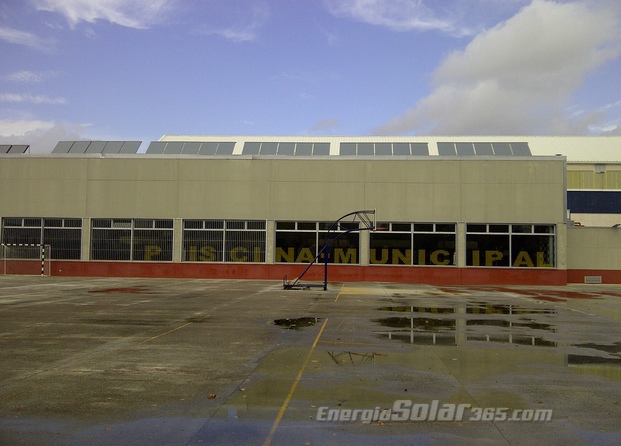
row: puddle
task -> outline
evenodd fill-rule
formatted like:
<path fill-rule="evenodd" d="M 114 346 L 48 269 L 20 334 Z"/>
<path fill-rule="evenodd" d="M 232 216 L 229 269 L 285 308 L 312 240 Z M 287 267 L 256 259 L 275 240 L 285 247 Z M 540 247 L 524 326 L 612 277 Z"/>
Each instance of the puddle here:
<path fill-rule="evenodd" d="M 376 322 L 383 326 L 394 328 L 409 328 L 419 330 L 454 330 L 456 323 L 455 319 L 442 319 L 420 318 L 394 317 L 389 318 L 377 319 L 373 321 Z"/>
<path fill-rule="evenodd" d="M 553 302 L 561 302 L 570 299 L 595 299 L 599 298 L 603 295 L 613 295 L 616 293 L 601 293 L 585 292 L 569 290 L 559 290 L 539 288 L 524 289 L 516 288 L 510 288 L 499 286 L 492 286 L 488 287 L 483 287 L 470 288 L 474 291 L 493 292 L 501 292 L 521 295 L 541 300 Z M 445 289 L 446 291 L 450 291 L 449 289 Z"/>
<path fill-rule="evenodd" d="M 548 308 L 533 308 L 516 305 L 499 304 L 479 303 L 476 302 L 471 304 L 467 304 L 466 309 L 466 314 L 502 314 L 506 315 L 517 314 L 556 314 L 556 310 Z"/>
<path fill-rule="evenodd" d="M 528 328 L 534 330 L 542 330 L 554 332 L 553 326 L 549 324 L 538 323 L 534 322 L 514 322 L 506 320 L 498 319 L 470 319 L 466 321 L 466 325 L 469 326 L 490 326 L 510 328 L 511 327 L 521 327 Z"/>
<path fill-rule="evenodd" d="M 568 358 L 568 364 L 573 365 L 587 364 L 591 364 L 612 365 L 621 366 L 621 358 L 609 358 L 596 356 L 582 355 L 569 354 L 567 358 Z"/>
<path fill-rule="evenodd" d="M 387 306 L 385 307 L 381 307 L 377 310 L 381 311 L 402 312 L 430 313 L 433 314 L 450 314 L 455 313 L 455 309 L 446 307 L 428 307 L 406 306 Z"/>
<path fill-rule="evenodd" d="M 601 355 L 588 354 L 582 355 L 572 354 L 568 355 L 568 362 L 571 364 L 602 364 L 621 365 L 621 341 L 611 344 L 599 344 L 591 343 L 575 344 L 574 346 L 588 351 L 585 353 L 593 353 L 594 350 Z"/>
<path fill-rule="evenodd" d="M 279 326 L 285 329 L 295 330 L 299 330 L 307 327 L 315 325 L 322 318 L 308 317 L 301 317 L 303 318 L 287 319 L 277 319 L 273 321 L 273 325 Z"/>
<path fill-rule="evenodd" d="M 517 314 L 556 314 L 556 310 L 549 308 L 532 308 L 518 305 L 498 304 L 491 304 L 483 302 L 473 302 L 475 303 L 455 304 L 460 307 L 465 306 L 465 310 L 466 314 L 502 314 L 506 315 Z M 456 309 L 451 307 L 431 307 L 409 306 L 387 306 L 378 308 L 379 311 L 402 312 L 437 314 L 452 314 L 456 313 Z"/>
<path fill-rule="evenodd" d="M 484 302 L 457 302 L 454 307 L 441 306 L 437 307 L 423 306 L 387 306 L 378 308 L 378 311 L 386 311 L 394 313 L 411 313 L 411 316 L 396 316 L 376 319 L 372 321 L 384 327 L 396 330 L 374 332 L 381 338 L 401 341 L 412 344 L 431 345 L 461 345 L 467 342 L 488 342 L 547 347 L 556 347 L 558 343 L 546 339 L 541 332 L 556 333 L 555 325 L 534 321 L 528 315 L 545 315 L 557 313 L 553 308 L 531 308 L 519 305 L 495 304 Z"/>

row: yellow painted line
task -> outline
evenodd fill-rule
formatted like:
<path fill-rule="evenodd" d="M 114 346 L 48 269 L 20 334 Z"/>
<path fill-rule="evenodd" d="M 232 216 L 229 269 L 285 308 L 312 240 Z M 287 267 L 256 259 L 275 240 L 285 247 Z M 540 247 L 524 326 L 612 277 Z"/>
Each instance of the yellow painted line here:
<path fill-rule="evenodd" d="M 304 362 L 289 392 L 286 397 L 284 402 L 265 441 L 264 440 L 263 446 L 269 446 L 289 404 L 303 374 L 305 369 L 320 338 L 329 319 L 326 318 L 306 357 Z"/>
<path fill-rule="evenodd" d="M 334 303 L 335 302 L 338 301 L 339 298 L 341 294 L 340 292 L 335 299 Z"/>
<path fill-rule="evenodd" d="M 145 343 L 156 339 L 166 335 L 180 329 L 185 327 L 193 323 L 194 322 L 189 322 L 185 324 L 175 328 L 166 332 L 153 337 L 139 343 L 138 345 L 144 344 Z"/>

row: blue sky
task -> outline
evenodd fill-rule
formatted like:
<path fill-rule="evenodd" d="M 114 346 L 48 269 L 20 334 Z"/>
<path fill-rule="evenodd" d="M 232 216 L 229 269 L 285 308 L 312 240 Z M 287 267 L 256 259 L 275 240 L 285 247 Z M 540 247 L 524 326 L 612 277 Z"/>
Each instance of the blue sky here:
<path fill-rule="evenodd" d="M 0 0 L 0 139 L 0 143 L 31 144 L 32 152 L 50 152 L 59 140 L 157 140 L 164 134 L 265 135 L 594 135 L 621 134 L 621 3 L 617 0 L 534 1 L 512 0 Z"/>

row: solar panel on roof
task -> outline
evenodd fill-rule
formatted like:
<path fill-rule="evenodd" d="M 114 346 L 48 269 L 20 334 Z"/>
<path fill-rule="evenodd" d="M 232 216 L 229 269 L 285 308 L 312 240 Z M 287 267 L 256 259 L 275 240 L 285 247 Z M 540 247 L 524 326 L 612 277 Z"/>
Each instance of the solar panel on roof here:
<path fill-rule="evenodd" d="M 0 153 L 8 153 L 12 146 L 10 145 L 0 145 Z"/>
<path fill-rule="evenodd" d="M 330 153 L 330 144 L 328 143 L 314 143 L 313 154 L 314 155 L 318 156 L 322 156 L 329 155 Z"/>
<path fill-rule="evenodd" d="M 515 143 L 510 143 L 513 154 L 513 155 L 518 156 L 532 156 L 532 154 L 528 145 L 528 143 L 524 142 L 519 142 Z"/>
<path fill-rule="evenodd" d="M 109 142 L 105 142 L 105 144 L 101 153 L 120 153 L 122 146 L 123 148 L 124 142 L 120 141 L 107 141 Z"/>
<path fill-rule="evenodd" d="M 454 156 L 456 155 L 455 144 L 453 143 L 441 142 L 437 142 L 438 150 L 439 155 L 444 156 Z"/>
<path fill-rule="evenodd" d="M 457 143 L 455 144 L 456 150 L 456 152 L 458 156 L 473 156 L 475 155 L 474 148 L 472 143 Z"/>
<path fill-rule="evenodd" d="M 410 144 L 408 143 L 393 143 L 393 154 L 396 156 L 400 156 L 404 155 L 406 156 L 411 154 Z"/>
<path fill-rule="evenodd" d="M 164 151 L 166 144 L 165 142 L 154 141 L 149 144 L 149 145 L 146 152 L 148 154 L 162 154 Z"/>
<path fill-rule="evenodd" d="M 341 143 L 340 146 L 340 155 L 348 156 L 355 155 L 356 155 L 356 148 L 357 144 L 355 143 Z"/>
<path fill-rule="evenodd" d="M 494 155 L 494 154 L 491 143 L 474 143 L 474 148 L 477 156 L 490 156 Z"/>
<path fill-rule="evenodd" d="M 91 141 L 87 146 L 85 152 L 83 153 L 103 153 L 103 151 L 106 145 L 106 141 Z"/>
<path fill-rule="evenodd" d="M 384 156 L 388 156 L 392 155 L 392 144 L 390 143 L 377 143 L 375 146 L 375 154 L 377 155 Z"/>
<path fill-rule="evenodd" d="M 374 155 L 374 144 L 372 143 L 359 143 L 358 146 L 357 154 L 360 155 Z"/>
<path fill-rule="evenodd" d="M 511 147 L 509 143 L 492 143 L 493 147 L 494 153 L 497 156 L 512 156 L 513 154 L 511 150 Z"/>
<path fill-rule="evenodd" d="M 73 143 L 73 141 L 60 141 L 53 150 L 52 153 L 68 153 Z"/>
<path fill-rule="evenodd" d="M 180 153 L 185 154 L 196 155 L 200 152 L 199 151 L 201 144 L 200 142 L 185 142 Z"/>
<path fill-rule="evenodd" d="M 294 155 L 295 151 L 295 143 L 291 143 L 288 142 L 284 143 L 279 143 L 278 148 L 277 154 L 279 155 L 290 156 Z"/>
<path fill-rule="evenodd" d="M 428 144 L 426 143 L 412 143 L 411 146 L 411 154 L 414 155 L 423 156 L 427 156 L 429 155 Z"/>
<path fill-rule="evenodd" d="M 257 142 L 246 142 L 244 145 L 242 152 L 243 155 L 258 155 L 260 151 L 261 143 Z"/>
<path fill-rule="evenodd" d="M 216 154 L 219 155 L 231 155 L 233 152 L 235 146 L 235 142 L 219 142 L 216 150 Z"/>
<path fill-rule="evenodd" d="M 277 151 L 278 143 L 274 142 L 265 142 L 261 144 L 260 154 L 263 155 L 276 155 Z"/>
<path fill-rule="evenodd" d="M 308 156 L 312 155 L 312 143 L 297 143 L 296 146 L 296 150 L 295 154 L 299 156 Z"/>
<path fill-rule="evenodd" d="M 182 142 L 168 142 L 164 150 L 164 154 L 180 154 L 184 143 Z"/>
<path fill-rule="evenodd" d="M 141 141 L 124 141 L 123 144 L 118 153 L 127 154 L 136 154 L 140 147 L 142 143 Z"/>
<path fill-rule="evenodd" d="M 200 147 L 198 153 L 201 155 L 215 155 L 217 149 L 218 143 L 210 142 L 203 142 Z"/>
<path fill-rule="evenodd" d="M 91 141 L 75 141 L 71 147 L 69 151 L 69 153 L 73 153 L 84 154 L 86 151 Z"/>

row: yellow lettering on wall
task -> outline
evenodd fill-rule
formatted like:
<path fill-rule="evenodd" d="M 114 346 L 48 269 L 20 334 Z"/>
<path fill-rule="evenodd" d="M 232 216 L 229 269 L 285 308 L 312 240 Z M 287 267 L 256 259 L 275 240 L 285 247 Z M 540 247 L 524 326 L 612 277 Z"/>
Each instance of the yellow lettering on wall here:
<path fill-rule="evenodd" d="M 254 250 L 254 256 L 253 261 L 256 262 L 261 262 L 261 256 L 262 252 L 261 247 L 257 246 L 255 246 L 253 252 Z"/>
<path fill-rule="evenodd" d="M 275 261 L 278 262 L 284 262 L 293 263 L 295 260 L 295 249 L 291 247 L 287 249 L 286 253 L 283 248 L 277 247 L 276 246 L 275 257 Z"/>
<path fill-rule="evenodd" d="M 548 263 L 545 262 L 545 257 L 543 252 L 537 252 L 536 255 L 537 263 L 537 267 L 552 267 L 555 265 Z"/>
<path fill-rule="evenodd" d="M 472 265 L 475 266 L 480 266 L 480 252 L 477 250 L 473 250 L 472 253 Z"/>
<path fill-rule="evenodd" d="M 248 250 L 244 247 L 235 247 L 237 248 L 232 248 L 230 251 L 230 257 L 232 261 L 237 262 L 246 262 L 248 258 L 246 254 Z M 244 255 L 239 255 L 240 253 Z"/>
<path fill-rule="evenodd" d="M 431 253 L 431 263 L 437 265 L 446 265 L 450 263 L 450 262 L 449 258 L 450 254 L 448 251 L 444 250 L 438 250 Z M 440 256 L 444 256 L 444 260 L 440 260 Z"/>
<path fill-rule="evenodd" d="M 334 248 L 334 263 L 356 264 L 357 260 L 357 250 L 354 248 L 348 248 L 345 250 L 341 248 Z"/>
<path fill-rule="evenodd" d="M 216 261 L 217 257 L 216 256 L 216 250 L 214 247 L 210 246 L 204 246 L 200 248 L 199 262 L 200 261 Z"/>
<path fill-rule="evenodd" d="M 382 256 L 380 260 L 377 259 L 377 253 L 378 249 L 371 249 L 370 252 L 370 263 L 373 264 L 384 264 L 388 262 L 388 249 L 381 249 L 381 254 Z"/>
<path fill-rule="evenodd" d="M 418 251 L 418 264 L 420 265 L 424 265 L 426 264 L 425 255 L 425 250 L 421 250 L 423 249 L 419 250 Z"/>
<path fill-rule="evenodd" d="M 486 251 L 485 254 L 485 261 L 486 266 L 494 266 L 494 262 L 502 259 L 504 257 L 503 256 L 502 252 L 498 251 Z"/>
<path fill-rule="evenodd" d="M 311 248 L 302 248 L 298 256 L 295 261 L 298 263 L 309 262 L 309 263 L 313 261 L 315 256 L 314 255 L 310 249 Z"/>
<path fill-rule="evenodd" d="M 190 246 L 188 252 L 188 261 L 196 261 L 197 259 L 197 251 L 196 246 Z"/>
<path fill-rule="evenodd" d="M 153 245 L 145 245 L 144 248 L 144 260 L 149 261 L 153 259 L 153 257 L 154 257 L 160 254 L 162 250 L 159 246 Z"/>
<path fill-rule="evenodd" d="M 534 267 L 534 266 L 533 262 L 528 253 L 528 252 L 524 251 L 520 251 L 517 255 L 515 260 L 513 264 L 513 267 Z"/>
<path fill-rule="evenodd" d="M 411 250 L 409 249 L 406 250 L 405 254 L 402 253 L 400 249 L 393 249 L 392 252 L 392 264 L 398 264 L 400 263 L 410 265 L 411 263 Z"/>

